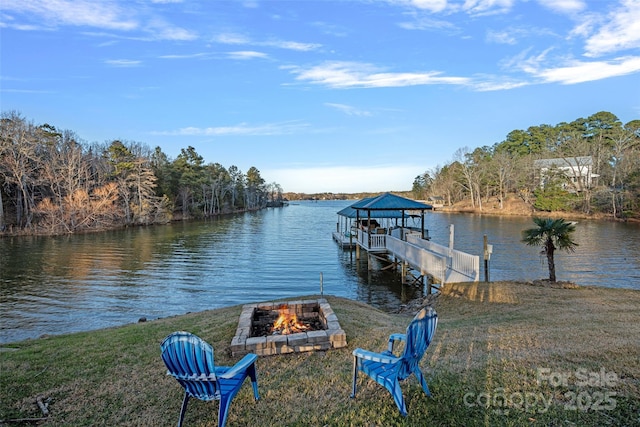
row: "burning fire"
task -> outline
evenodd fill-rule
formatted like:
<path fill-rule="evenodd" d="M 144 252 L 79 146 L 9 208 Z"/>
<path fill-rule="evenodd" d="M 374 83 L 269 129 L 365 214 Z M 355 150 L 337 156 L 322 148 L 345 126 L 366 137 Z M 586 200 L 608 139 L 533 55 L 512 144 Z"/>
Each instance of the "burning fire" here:
<path fill-rule="evenodd" d="M 281 312 L 279 316 L 274 323 L 272 330 L 272 334 L 277 334 L 286 335 L 301 332 L 309 329 L 309 326 L 299 322 L 296 314 L 292 314 Z"/>

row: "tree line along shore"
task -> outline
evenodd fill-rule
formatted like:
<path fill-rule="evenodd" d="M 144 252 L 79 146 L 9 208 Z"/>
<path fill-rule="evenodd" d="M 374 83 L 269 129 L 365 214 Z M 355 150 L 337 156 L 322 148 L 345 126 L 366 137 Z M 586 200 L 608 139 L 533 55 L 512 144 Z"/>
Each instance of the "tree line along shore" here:
<path fill-rule="evenodd" d="M 281 203 L 287 199 L 352 199 L 371 194 L 306 194 L 284 193 L 279 183 L 266 183 L 256 166 L 244 172 L 237 167 L 208 162 L 192 147 L 183 148 L 175 159 L 169 158 L 159 146 L 153 149 L 141 142 L 116 140 L 100 143 L 87 143 L 71 130 L 61 130 L 50 124 L 35 124 L 16 112 L 2 112 L 0 119 L 0 234 L 60 234 L 92 231 L 137 225 L 159 224 L 178 219 L 201 218 L 228 213 L 254 210 Z M 589 117 L 554 125 L 540 125 L 510 132 L 502 142 L 473 149 L 463 148 L 456 151 L 450 164 L 435 167 L 416 177 L 410 191 L 394 191 L 394 193 L 441 205 L 445 209 L 463 212 L 506 214 L 541 214 L 574 216 L 578 215 L 628 220 L 640 218 L 640 119 L 623 124 L 612 112 L 598 112 Z"/>
<path fill-rule="evenodd" d="M 83 232 L 130 226 L 164 223 L 177 219 L 203 218 L 225 213 L 255 210 L 281 200 L 282 188 L 276 183 L 267 183 L 255 166 L 244 172 L 235 166 L 225 167 L 218 163 L 206 163 L 193 147 L 183 148 L 175 159 L 171 159 L 158 147 L 152 149 L 143 143 L 131 141 L 115 140 L 103 143 L 87 143 L 72 131 L 59 129 L 49 124 L 36 125 L 15 112 L 5 112 L 0 119 L 0 233 L 13 234 L 59 234 Z"/>
<path fill-rule="evenodd" d="M 465 205 L 464 210 L 479 212 L 505 210 L 505 203 L 511 199 L 521 200 L 528 212 L 555 213 L 604 217 L 619 219 L 640 218 L 640 118 L 624 124 L 611 112 L 602 111 L 585 118 L 578 118 L 570 122 L 562 122 L 553 126 L 544 124 L 510 132 L 504 140 L 491 146 L 483 146 L 472 149 L 465 147 L 456 151 L 450 163 L 432 168 L 414 179 L 412 191 L 416 199 L 426 199 L 437 195 L 445 206 Z"/>

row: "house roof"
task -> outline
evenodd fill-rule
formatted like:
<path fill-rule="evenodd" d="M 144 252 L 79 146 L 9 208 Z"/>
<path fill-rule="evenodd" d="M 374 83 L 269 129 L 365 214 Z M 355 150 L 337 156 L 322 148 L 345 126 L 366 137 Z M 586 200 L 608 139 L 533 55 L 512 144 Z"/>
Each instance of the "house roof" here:
<path fill-rule="evenodd" d="M 534 166 L 541 168 L 549 168 L 556 167 L 554 168 L 569 167 L 579 167 L 591 165 L 593 164 L 593 160 L 591 156 L 579 156 L 575 157 L 556 158 L 548 159 L 540 159 L 534 161 Z"/>

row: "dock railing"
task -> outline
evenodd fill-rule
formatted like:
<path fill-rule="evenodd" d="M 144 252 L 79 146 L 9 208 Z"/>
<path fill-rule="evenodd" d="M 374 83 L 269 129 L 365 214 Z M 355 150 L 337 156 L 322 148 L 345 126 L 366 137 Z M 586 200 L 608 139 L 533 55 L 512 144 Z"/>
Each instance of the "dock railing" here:
<path fill-rule="evenodd" d="M 386 249 L 386 238 L 389 235 L 381 234 L 369 233 L 365 231 L 358 229 L 358 238 L 357 240 L 359 245 L 366 250 L 372 252 L 384 252 Z"/>
<path fill-rule="evenodd" d="M 460 251 L 422 239 L 417 235 L 407 235 L 407 241 L 415 245 L 430 251 L 447 257 L 448 260 L 447 265 L 448 274 L 447 275 L 447 282 L 479 281 L 480 269 L 479 256 L 470 254 Z"/>
<path fill-rule="evenodd" d="M 387 249 L 390 253 L 408 263 L 414 269 L 419 270 L 422 275 L 431 275 L 442 283 L 446 283 L 447 261 L 447 256 L 432 252 L 410 242 L 404 241 L 388 235 L 387 244 Z"/>
<path fill-rule="evenodd" d="M 391 230 L 389 234 L 369 233 L 358 228 L 357 237 L 357 244 L 369 252 L 388 252 L 406 262 L 414 269 L 419 271 L 423 275 L 430 275 L 442 283 L 450 283 L 472 281 L 479 281 L 480 265 L 479 256 L 473 255 L 434 243 L 421 237 L 421 233 L 410 229 L 397 228 Z"/>

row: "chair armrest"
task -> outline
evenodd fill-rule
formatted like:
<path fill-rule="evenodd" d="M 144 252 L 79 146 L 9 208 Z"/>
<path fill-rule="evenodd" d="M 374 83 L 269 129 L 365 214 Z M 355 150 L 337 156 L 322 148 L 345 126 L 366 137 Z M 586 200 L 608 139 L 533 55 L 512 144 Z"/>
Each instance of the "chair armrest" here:
<path fill-rule="evenodd" d="M 402 360 L 398 357 L 391 355 L 373 352 L 358 348 L 353 351 L 354 357 L 362 359 L 388 364 L 394 364 Z"/>
<path fill-rule="evenodd" d="M 250 366 L 255 363 L 258 357 L 256 354 L 251 353 L 246 355 L 238 362 L 232 367 L 221 375 L 219 375 L 220 378 L 227 379 L 232 378 L 238 374 L 246 370 Z"/>
<path fill-rule="evenodd" d="M 393 348 L 395 340 L 400 341 L 406 341 L 406 334 L 403 334 L 398 333 L 390 335 L 388 343 L 388 352 L 391 353 L 393 352 Z"/>

